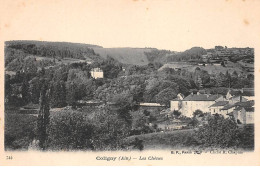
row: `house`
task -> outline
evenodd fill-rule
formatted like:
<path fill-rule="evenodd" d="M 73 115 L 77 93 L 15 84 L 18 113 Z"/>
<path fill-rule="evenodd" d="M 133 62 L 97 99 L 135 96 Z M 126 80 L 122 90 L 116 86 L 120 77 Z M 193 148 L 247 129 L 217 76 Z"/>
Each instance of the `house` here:
<path fill-rule="evenodd" d="M 233 90 L 229 90 L 226 96 L 227 99 L 231 101 L 232 100 L 234 102 L 239 102 L 237 101 L 244 102 L 248 100 L 254 100 L 254 89 L 252 88 L 241 88 L 243 89 Z M 238 97 L 241 96 L 243 97 Z"/>
<path fill-rule="evenodd" d="M 221 114 L 225 116 L 223 117 L 228 117 L 225 115 L 228 115 L 234 111 L 236 109 L 238 108 L 236 107 L 248 107 L 248 105 L 247 104 L 252 102 L 254 101 L 250 101 L 243 99 L 243 97 L 241 96 L 235 96 L 231 98 L 231 101 L 230 99 L 228 104 L 227 104 L 221 109 L 219 114 Z M 237 99 L 232 99 L 235 98 L 240 98 L 239 100 Z M 245 105 L 247 106 L 244 106 Z"/>
<path fill-rule="evenodd" d="M 220 108 L 220 113 L 218 114 L 224 115 L 222 116 L 226 117 L 231 113 L 232 113 L 235 108 L 235 105 L 233 104 L 227 103 L 229 104 L 226 104 L 221 110 Z"/>
<path fill-rule="evenodd" d="M 92 68 L 90 72 L 91 74 L 91 75 L 94 79 L 103 78 L 104 76 L 103 70 L 99 68 L 93 68 L 93 70 Z"/>
<path fill-rule="evenodd" d="M 254 89 L 252 88 L 242 88 L 241 91 L 241 97 L 242 95 L 245 99 L 250 100 L 254 100 Z"/>
<path fill-rule="evenodd" d="M 237 90 L 229 90 L 226 95 L 226 100 L 227 101 L 223 102 L 216 103 L 210 106 L 211 112 L 213 114 L 217 113 L 223 115 L 225 118 L 229 116 L 230 114 L 231 113 L 236 110 L 239 105 L 243 105 L 247 103 L 250 99 L 252 100 L 254 99 L 250 96 L 246 96 L 248 95 L 252 95 L 252 92 L 248 91 L 252 89 L 246 89 L 247 92 L 246 93 L 243 89 L 239 90 L 241 89 Z"/>
<path fill-rule="evenodd" d="M 244 102 L 236 103 L 235 107 L 236 107 L 232 113 L 229 114 L 232 115 L 235 119 L 238 124 L 254 124 L 254 101 L 247 101 L 249 102 Z"/>
<path fill-rule="evenodd" d="M 225 118 L 229 116 L 225 114 L 224 113 L 223 115 L 221 109 L 230 102 L 226 101 L 219 101 L 215 103 L 209 107 L 211 115 L 212 114 L 222 114 Z"/>
<path fill-rule="evenodd" d="M 195 94 L 192 93 L 186 97 L 182 99 L 183 100 L 177 98 L 171 101 L 171 111 L 177 110 L 182 113 L 182 115 L 189 117 L 191 117 L 193 116 L 193 112 L 198 109 L 205 113 L 210 112 L 210 111 L 209 107 L 215 103 L 219 101 L 225 101 L 224 97 L 221 95 L 202 94 L 198 92 Z"/>

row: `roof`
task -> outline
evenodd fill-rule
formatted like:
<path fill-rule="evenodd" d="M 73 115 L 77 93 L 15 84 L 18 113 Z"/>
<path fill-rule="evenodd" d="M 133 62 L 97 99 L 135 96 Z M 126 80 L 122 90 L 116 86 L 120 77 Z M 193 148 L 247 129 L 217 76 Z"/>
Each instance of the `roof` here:
<path fill-rule="evenodd" d="M 241 94 L 241 91 L 237 90 L 232 90 L 231 89 L 230 94 L 233 95 L 237 96 Z"/>
<path fill-rule="evenodd" d="M 211 107 L 226 106 L 224 105 L 228 104 L 228 101 L 219 101 L 210 106 Z"/>
<path fill-rule="evenodd" d="M 254 107 L 244 107 L 247 112 L 254 112 Z"/>
<path fill-rule="evenodd" d="M 245 112 L 254 112 L 254 107 L 237 107 L 238 108 L 234 109 L 238 111 L 243 109 L 243 108 L 247 111 Z"/>
<path fill-rule="evenodd" d="M 240 96 L 238 95 L 245 96 L 254 96 L 254 89 L 248 88 L 244 88 L 241 90 L 230 90 L 230 94 L 234 96 Z"/>
<path fill-rule="evenodd" d="M 235 103 L 235 106 L 246 107 L 250 107 L 254 106 L 254 102 L 252 99 L 251 101 L 243 102 L 239 102 Z"/>
<path fill-rule="evenodd" d="M 220 97 L 221 97 L 221 95 L 217 95 L 203 94 L 197 94 L 199 95 L 195 94 L 192 94 L 188 95 L 185 99 L 184 97 L 183 101 L 214 101 Z"/>
<path fill-rule="evenodd" d="M 139 103 L 140 106 L 144 106 L 153 107 L 163 107 L 166 105 L 162 105 L 159 103 L 150 103 L 146 102 L 148 103 L 144 102 Z"/>
<path fill-rule="evenodd" d="M 233 104 L 228 104 L 224 106 L 221 110 L 227 110 L 233 107 L 235 107 L 235 105 Z"/>
<path fill-rule="evenodd" d="M 244 91 L 240 94 L 243 96 L 254 96 L 254 91 Z"/>

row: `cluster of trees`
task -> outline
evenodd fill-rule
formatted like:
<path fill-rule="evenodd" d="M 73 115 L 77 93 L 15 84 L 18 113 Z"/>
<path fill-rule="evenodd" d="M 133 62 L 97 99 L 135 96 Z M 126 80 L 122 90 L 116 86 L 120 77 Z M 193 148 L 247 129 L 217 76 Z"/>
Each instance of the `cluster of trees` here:
<path fill-rule="evenodd" d="M 144 52 L 144 53 L 146 56 L 150 64 L 151 63 L 158 62 L 162 63 L 166 63 L 167 61 L 167 56 L 175 53 L 169 50 L 162 50 L 154 49 L 149 52 Z"/>
<path fill-rule="evenodd" d="M 122 76 L 118 78 L 111 80 L 110 83 L 106 83 L 98 88 L 95 92 L 96 97 L 101 100 L 108 101 L 116 95 L 121 94 L 128 95 L 128 98 L 131 98 L 131 102 L 135 103 L 140 102 L 156 102 L 164 104 L 169 106 L 169 100 L 173 99 L 180 93 L 188 94 L 191 87 L 190 82 L 178 76 L 170 75 L 165 76 L 157 75 L 151 75 L 141 74 L 143 75 L 138 75 Z"/>
<path fill-rule="evenodd" d="M 244 74 L 240 75 L 235 71 L 231 73 L 227 71 L 224 73 L 221 72 L 217 74 L 210 74 L 205 70 L 203 70 L 198 67 L 197 67 L 194 72 L 190 72 L 184 69 L 176 71 L 174 69 L 170 68 L 164 68 L 161 72 L 161 74 L 167 75 L 168 74 L 180 76 L 182 78 L 187 80 L 192 84 L 191 88 L 195 89 L 195 88 L 199 89 L 212 88 L 216 87 L 221 88 L 233 88 L 237 89 L 242 88 L 250 88 L 254 87 L 254 75 L 247 75 L 249 76 L 243 75 Z"/>
<path fill-rule="evenodd" d="M 6 48 L 5 51 L 5 66 L 6 70 L 11 71 L 20 71 L 27 72 L 33 74 L 34 74 L 37 72 L 37 68 L 40 67 L 44 67 L 51 66 L 55 65 L 55 62 L 52 60 L 48 59 L 38 60 L 36 62 L 36 58 L 32 57 L 27 57 L 28 55 L 23 51 L 10 48 Z"/>
<path fill-rule="evenodd" d="M 125 98 L 119 100 L 115 100 L 115 103 L 119 105 L 116 109 L 112 109 L 108 106 L 101 109 L 90 109 L 82 111 L 70 110 L 66 110 L 58 112 L 51 116 L 49 111 L 50 107 L 49 103 L 50 99 L 50 89 L 48 89 L 48 82 L 45 81 L 41 89 L 40 96 L 40 109 L 38 115 L 34 139 L 35 147 L 41 150 L 78 150 L 116 150 L 124 148 L 123 139 L 130 135 L 132 120 L 130 113 L 129 113 L 133 108 Z"/>
<path fill-rule="evenodd" d="M 250 149 L 254 148 L 254 133 L 253 126 L 244 126 L 243 129 L 238 128 L 237 124 L 233 118 L 225 118 L 221 115 L 217 114 L 215 115 L 209 116 L 208 120 L 208 123 L 199 128 L 199 129 L 196 133 L 194 138 L 196 139 L 198 145 L 201 145 L 205 147 L 217 147 L 228 148 L 226 147 L 250 148 Z"/>
<path fill-rule="evenodd" d="M 196 60 L 200 60 L 202 55 L 207 53 L 207 52 L 204 48 L 198 47 L 194 47 L 192 48 L 187 50 L 183 52 L 176 53 L 172 55 L 167 56 L 167 62 L 172 62 L 185 61 Z"/>
<path fill-rule="evenodd" d="M 11 76 L 7 74 L 5 76 L 5 91 L 6 100 L 10 103 L 18 106 L 23 105 L 30 103 L 38 104 L 40 96 L 40 90 L 42 86 L 42 81 L 45 80 L 49 81 L 50 83 L 49 87 L 51 91 L 50 100 L 50 105 L 53 107 L 62 107 L 68 105 L 75 105 L 76 101 L 84 98 L 89 99 L 93 99 L 95 90 L 100 86 L 110 81 L 110 79 L 116 78 L 123 73 L 121 64 L 109 56 L 107 60 L 97 61 L 90 65 L 86 63 L 75 63 L 68 65 L 61 64 L 50 68 L 46 69 L 42 66 L 37 65 L 35 61 L 31 59 L 22 60 L 23 64 L 19 65 L 18 70 L 15 75 Z M 90 73 L 91 69 L 96 67 L 100 67 L 104 72 L 104 79 L 92 79 Z"/>
<path fill-rule="evenodd" d="M 186 61 L 197 60 L 201 60 L 201 57 L 202 55 L 207 53 L 208 52 L 204 49 L 200 47 L 194 47 L 192 48 L 187 50 L 183 52 L 174 52 L 167 50 L 158 50 L 156 49 L 149 52 L 145 52 L 145 56 L 146 55 L 149 62 L 152 63 L 157 62 L 162 63 L 173 62 Z"/>
<path fill-rule="evenodd" d="M 6 44 L 6 48 L 9 48 L 18 50 L 22 51 L 27 54 L 35 55 L 44 57 L 55 58 L 57 59 L 62 58 L 72 58 L 83 59 L 86 57 L 90 58 L 94 60 L 99 59 L 99 58 L 95 53 L 93 49 L 89 48 L 95 46 L 93 45 L 79 44 L 75 43 L 57 42 L 51 42 L 31 41 L 8 41 L 4 44 Z"/>
<path fill-rule="evenodd" d="M 254 86 L 254 77 L 253 75 L 245 76 L 239 76 L 237 72 L 235 70 L 233 73 L 229 73 L 228 71 L 224 74 L 221 72 L 214 77 L 209 80 L 211 81 L 207 84 L 205 84 L 205 87 L 218 87 L 235 88 L 237 89 L 242 88 L 253 88 Z"/>

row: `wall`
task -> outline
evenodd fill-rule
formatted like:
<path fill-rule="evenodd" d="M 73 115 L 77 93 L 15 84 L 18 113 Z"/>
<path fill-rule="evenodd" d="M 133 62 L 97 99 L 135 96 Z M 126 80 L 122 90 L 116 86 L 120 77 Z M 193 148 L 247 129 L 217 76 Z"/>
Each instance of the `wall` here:
<path fill-rule="evenodd" d="M 209 107 L 210 106 L 216 102 L 214 101 L 183 101 L 182 106 L 182 110 L 181 108 L 182 115 L 189 117 L 192 117 L 193 116 L 193 112 L 198 109 L 202 111 L 203 113 L 210 112 Z"/>
<path fill-rule="evenodd" d="M 217 113 L 222 115 L 226 118 L 229 117 L 226 113 L 226 112 L 220 110 L 225 106 L 217 106 L 215 107 L 211 107 L 210 110 L 211 114 L 217 114 Z"/>
<path fill-rule="evenodd" d="M 179 101 L 171 101 L 170 104 L 170 109 L 171 111 L 178 110 L 179 110 L 179 105 L 178 107 Z"/>
<path fill-rule="evenodd" d="M 103 78 L 103 72 L 99 72 L 91 71 L 91 76 L 96 79 L 101 78 Z"/>
<path fill-rule="evenodd" d="M 246 124 L 254 124 L 254 112 L 246 112 Z"/>

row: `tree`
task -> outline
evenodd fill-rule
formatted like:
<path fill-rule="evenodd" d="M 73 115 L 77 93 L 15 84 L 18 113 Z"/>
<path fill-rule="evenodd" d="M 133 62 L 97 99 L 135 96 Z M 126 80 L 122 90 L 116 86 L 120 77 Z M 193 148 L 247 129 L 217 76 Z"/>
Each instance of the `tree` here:
<path fill-rule="evenodd" d="M 43 80 L 42 78 L 35 77 L 30 81 L 30 85 L 29 90 L 32 103 L 37 104 L 39 103 L 40 94 L 42 86 Z"/>
<path fill-rule="evenodd" d="M 62 107 L 66 106 L 66 89 L 64 81 L 59 81 L 57 82 L 53 82 L 51 85 L 51 105 L 54 107 Z"/>
<path fill-rule="evenodd" d="M 69 83 L 67 86 L 67 92 L 66 97 L 67 95 L 67 101 L 68 105 L 72 105 L 70 106 L 74 107 L 76 103 L 77 88 L 76 84 L 72 82 L 73 83 Z"/>
<path fill-rule="evenodd" d="M 217 114 L 212 116 L 208 118 L 208 124 L 206 124 L 202 127 L 196 132 L 196 138 L 199 143 L 207 147 L 208 146 L 213 146 L 228 147 L 237 146 L 239 143 L 239 132 L 238 127 L 234 119 L 235 118 L 225 118 L 221 115 Z"/>
<path fill-rule="evenodd" d="M 49 109 L 49 91 L 47 87 L 47 84 L 44 84 L 42 87 L 40 97 L 40 102 L 39 100 L 40 105 L 40 109 L 38 113 L 36 135 L 39 141 L 39 147 L 43 150 L 47 149 L 46 148 L 46 143 L 48 135 L 47 134 L 47 127 L 49 123 L 49 114 L 50 116 Z"/>
<path fill-rule="evenodd" d="M 21 92 L 22 98 L 24 100 L 22 100 L 24 104 L 27 104 L 30 100 L 29 88 L 29 84 L 27 79 L 25 79 L 24 81 L 23 79 Z"/>
<path fill-rule="evenodd" d="M 163 104 L 167 106 L 168 108 L 170 105 L 170 100 L 174 99 L 174 97 L 175 99 L 178 93 L 176 92 L 177 91 L 171 88 L 167 88 L 158 93 L 155 97 L 157 103 Z"/>
<path fill-rule="evenodd" d="M 129 93 L 125 92 L 126 93 L 117 94 L 119 95 L 114 95 L 112 99 L 113 102 L 117 107 L 116 111 L 118 115 L 118 117 L 126 121 L 128 125 L 131 125 L 132 121 L 132 117 L 131 116 L 130 111 L 134 108 L 135 104 L 133 101 L 133 95 L 132 97 Z"/>
<path fill-rule="evenodd" d="M 173 111 L 173 115 L 174 115 L 178 117 L 181 115 L 181 112 L 177 111 L 179 110 L 175 110 Z"/>
<path fill-rule="evenodd" d="M 203 88 L 202 80 L 200 76 L 198 76 L 197 80 L 197 84 L 199 88 L 199 89 Z"/>
<path fill-rule="evenodd" d="M 11 97 L 12 91 L 12 87 L 10 81 L 10 77 L 11 79 L 10 75 L 6 74 L 5 77 L 5 98 L 8 103 L 9 100 L 10 95 Z"/>
<path fill-rule="evenodd" d="M 203 112 L 200 110 L 198 109 L 193 112 L 193 117 L 199 117 L 203 116 Z"/>
<path fill-rule="evenodd" d="M 225 79 L 225 87 L 226 87 L 230 88 L 231 86 L 231 76 L 229 72 L 227 71 L 226 70 Z"/>
<path fill-rule="evenodd" d="M 130 135 L 131 127 L 133 127 L 127 123 L 124 119 L 118 116 L 118 112 L 116 111 L 110 110 L 106 107 L 102 110 L 97 111 L 99 112 L 94 113 L 93 122 L 95 128 L 93 138 L 93 145 L 95 150 L 118 150 L 123 148 L 124 144 L 123 140 Z"/>
<path fill-rule="evenodd" d="M 94 149 L 93 142 L 94 126 L 87 117 L 86 113 L 84 112 L 73 111 L 69 110 L 64 110 L 66 111 L 61 111 L 56 113 L 51 117 L 49 126 L 48 127 L 48 147 L 52 150 L 86 150 L 90 149 L 92 150 Z"/>

